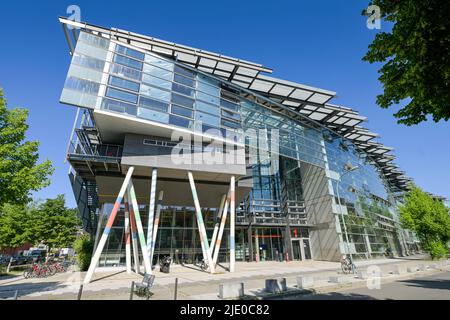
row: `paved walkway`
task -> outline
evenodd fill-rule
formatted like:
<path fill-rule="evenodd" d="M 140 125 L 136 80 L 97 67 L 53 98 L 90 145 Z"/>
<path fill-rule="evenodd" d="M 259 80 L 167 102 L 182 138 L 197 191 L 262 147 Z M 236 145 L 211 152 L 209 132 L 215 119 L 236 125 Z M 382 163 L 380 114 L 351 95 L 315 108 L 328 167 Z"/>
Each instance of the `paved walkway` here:
<path fill-rule="evenodd" d="M 151 299 L 173 299 L 175 278 L 179 278 L 178 299 L 210 300 L 217 299 L 219 283 L 244 282 L 246 294 L 255 297 L 264 295 L 265 279 L 285 277 L 289 288 L 296 288 L 296 277 L 302 275 L 313 275 L 318 288 L 330 286 L 328 278 L 340 274 L 340 263 L 320 261 L 294 261 L 292 262 L 266 262 L 254 263 L 240 262 L 236 263 L 236 273 L 230 273 L 223 267 L 217 267 L 217 274 L 209 274 L 192 265 L 173 265 L 170 274 L 159 273 L 159 268 L 155 269 L 155 285 L 152 291 L 154 295 Z M 25 279 L 21 277 L 0 280 L 0 299 L 14 296 L 15 291 L 19 290 L 19 299 L 75 299 L 85 274 L 81 272 L 69 272 L 42 279 Z M 91 283 L 84 286 L 83 299 L 129 299 L 131 281 L 141 281 L 142 276 L 134 274 L 127 274 L 123 268 L 98 268 Z M 358 269 L 365 269 L 369 266 L 376 265 L 387 275 L 393 264 L 404 264 L 405 266 L 421 264 L 433 264 L 431 262 L 424 260 L 424 256 L 410 256 L 410 257 L 391 259 L 378 259 L 356 262 Z M 354 276 L 349 276 L 349 283 L 361 281 L 354 279 Z"/>

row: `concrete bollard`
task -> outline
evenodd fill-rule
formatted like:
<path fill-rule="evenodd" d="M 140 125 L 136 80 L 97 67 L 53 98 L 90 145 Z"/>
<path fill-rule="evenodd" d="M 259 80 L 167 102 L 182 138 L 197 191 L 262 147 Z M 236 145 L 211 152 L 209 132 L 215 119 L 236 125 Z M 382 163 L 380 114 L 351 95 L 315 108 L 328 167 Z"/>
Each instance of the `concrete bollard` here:
<path fill-rule="evenodd" d="M 303 289 L 305 289 L 310 288 L 314 286 L 314 278 L 311 276 L 301 276 L 297 277 L 297 284 L 298 288 Z"/>
<path fill-rule="evenodd" d="M 407 272 L 409 273 L 413 273 L 417 271 L 418 271 L 418 267 L 416 266 L 410 266 L 408 267 L 407 268 Z"/>
<path fill-rule="evenodd" d="M 265 289 L 267 292 L 274 293 L 278 293 L 282 292 L 287 291 L 287 289 L 286 278 L 281 278 L 279 279 L 266 279 L 265 282 Z"/>
<path fill-rule="evenodd" d="M 392 271 L 393 274 L 396 275 L 400 275 L 406 273 L 405 267 L 401 265 L 394 265 Z"/>
<path fill-rule="evenodd" d="M 362 279 L 364 280 L 368 278 L 367 272 L 363 271 L 358 271 L 357 273 L 357 277 L 358 279 Z"/>
<path fill-rule="evenodd" d="M 219 298 L 222 299 L 235 298 L 239 298 L 244 296 L 244 283 L 224 283 L 219 285 Z"/>
<path fill-rule="evenodd" d="M 329 277 L 329 282 L 334 283 L 344 283 L 349 282 L 349 278 L 341 276 L 333 276 Z"/>

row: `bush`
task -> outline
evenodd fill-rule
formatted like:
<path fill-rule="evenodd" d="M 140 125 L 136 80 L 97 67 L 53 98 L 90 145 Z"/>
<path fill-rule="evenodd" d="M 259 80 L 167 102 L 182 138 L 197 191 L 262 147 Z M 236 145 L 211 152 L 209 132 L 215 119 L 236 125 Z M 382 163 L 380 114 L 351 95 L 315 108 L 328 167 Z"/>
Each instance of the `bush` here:
<path fill-rule="evenodd" d="M 87 271 L 89 267 L 91 261 L 93 248 L 93 244 L 89 237 L 85 235 L 75 240 L 73 247 L 77 255 L 77 264 L 80 269 L 80 271 Z"/>
<path fill-rule="evenodd" d="M 425 249 L 430 255 L 433 260 L 438 259 L 446 258 L 447 252 L 448 254 L 448 249 L 445 244 L 439 241 L 430 241 L 425 247 Z"/>

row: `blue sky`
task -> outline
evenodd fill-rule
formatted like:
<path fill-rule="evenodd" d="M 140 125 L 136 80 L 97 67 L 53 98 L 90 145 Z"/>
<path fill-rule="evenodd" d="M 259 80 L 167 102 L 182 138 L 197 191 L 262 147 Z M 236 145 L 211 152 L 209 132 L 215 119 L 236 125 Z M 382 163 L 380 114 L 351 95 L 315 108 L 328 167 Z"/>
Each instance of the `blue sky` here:
<path fill-rule="evenodd" d="M 380 134 L 380 142 L 395 148 L 396 162 L 415 182 L 428 191 L 450 198 L 450 147 L 450 128 L 448 123 L 443 122 L 436 124 L 431 121 L 412 127 L 398 125 L 392 115 L 396 109 L 388 110 L 381 109 L 375 105 L 376 95 L 382 92 L 382 88 L 378 81 L 377 66 L 365 63 L 361 59 L 377 31 L 366 28 L 366 19 L 360 14 L 369 1 L 234 1 L 129 1 L 10 1 L 3 3 L 0 15 L 0 87 L 4 88 L 9 107 L 25 107 L 30 109 L 28 138 L 41 141 L 40 154 L 42 159 L 51 159 L 56 170 L 50 186 L 33 195 L 35 199 L 44 199 L 64 192 L 69 205 L 75 205 L 67 175 L 69 167 L 64 161 L 66 148 L 75 113 L 74 108 L 59 104 L 59 98 L 69 64 L 70 58 L 62 29 L 57 19 L 58 15 L 66 15 L 66 8 L 73 3 L 80 6 L 83 21 L 108 27 L 116 27 L 199 48 L 259 63 L 274 69 L 274 76 L 308 85 L 336 91 L 339 96 L 331 102 L 353 108 L 369 118 L 369 122 L 365 124 L 369 129 Z M 387 24 L 382 24 L 382 30 L 388 28 Z"/>

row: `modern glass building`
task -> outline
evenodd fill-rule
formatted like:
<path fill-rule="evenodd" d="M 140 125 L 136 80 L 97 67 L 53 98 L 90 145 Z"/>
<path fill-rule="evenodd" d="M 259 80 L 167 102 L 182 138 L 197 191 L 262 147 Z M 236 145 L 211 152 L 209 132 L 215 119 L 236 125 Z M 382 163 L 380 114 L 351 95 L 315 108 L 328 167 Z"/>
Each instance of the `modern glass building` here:
<path fill-rule="evenodd" d="M 72 58 L 60 101 L 78 109 L 67 151 L 67 158 L 71 166 L 70 178 L 85 228 L 98 242 L 128 169 L 134 167 L 133 180 L 145 235 L 153 212 L 152 197 L 163 192 L 153 263 L 168 254 L 178 263 L 196 263 L 204 258 L 198 220 L 187 172 L 191 172 L 195 179 L 201 211 L 208 239 L 214 238 L 215 228 L 221 218 L 223 201 L 235 180 L 235 213 L 226 222 L 217 261 L 305 260 L 309 259 L 338 261 L 343 253 L 351 253 L 355 258 L 368 259 L 384 255 L 389 250 L 401 257 L 419 248 L 415 236 L 400 227 L 396 206 L 409 181 L 393 162 L 392 149 L 376 141 L 377 135 L 362 127 L 366 118 L 351 109 L 331 104 L 334 92 L 270 77 L 271 69 L 258 64 L 117 29 L 110 29 L 60 18 Z M 125 264 L 125 207 L 122 203 L 100 258 L 100 266 Z M 180 145 L 194 154 L 229 154 L 239 161 L 220 163 L 175 163 L 170 156 L 179 151 Z M 180 142 L 180 137 L 193 139 Z"/>

